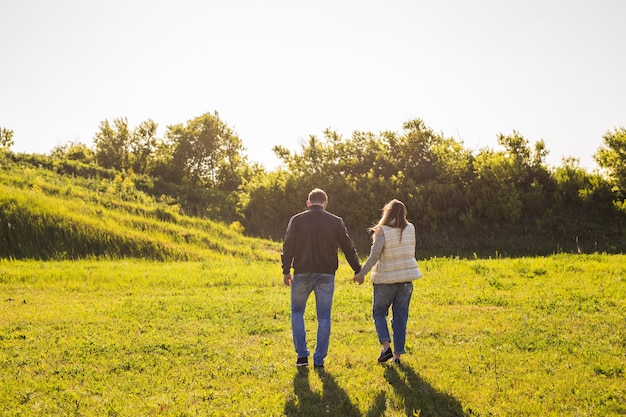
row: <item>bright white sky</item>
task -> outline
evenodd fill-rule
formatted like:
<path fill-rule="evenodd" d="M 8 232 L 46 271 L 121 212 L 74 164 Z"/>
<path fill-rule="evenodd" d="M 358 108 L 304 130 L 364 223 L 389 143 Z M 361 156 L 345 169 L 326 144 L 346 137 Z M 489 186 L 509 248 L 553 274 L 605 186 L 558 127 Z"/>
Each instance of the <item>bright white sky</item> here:
<path fill-rule="evenodd" d="M 596 167 L 593 157 L 607 131 L 626 126 L 626 0 L 386 0 L 319 0 L 306 2 L 290 0 L 175 0 L 104 0 L 0 0 L 0 126 L 14 131 L 14 151 L 44 153 L 71 141 L 91 144 L 100 122 L 126 116 L 132 129 L 148 118 L 158 123 L 161 137 L 167 125 L 182 123 L 214 110 L 242 139 L 249 158 L 273 170 L 278 162 L 271 149 L 275 144 L 299 151 L 301 141 L 330 127 L 348 138 L 356 130 L 378 133 L 387 130 L 401 132 L 403 122 L 419 117 L 432 129 L 462 142 L 466 148 L 476 151 L 486 147 L 498 150 L 496 135 L 518 132 L 532 144 L 543 138 L 550 153 L 546 162 L 559 167 L 564 156 L 574 156 L 589 170 Z"/>

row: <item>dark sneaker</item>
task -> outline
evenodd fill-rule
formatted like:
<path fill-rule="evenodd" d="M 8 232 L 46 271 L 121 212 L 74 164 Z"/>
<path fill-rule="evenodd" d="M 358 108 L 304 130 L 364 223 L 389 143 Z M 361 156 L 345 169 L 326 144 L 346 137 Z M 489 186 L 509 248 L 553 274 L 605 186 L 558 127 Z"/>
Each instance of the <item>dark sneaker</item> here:
<path fill-rule="evenodd" d="M 324 368 L 324 364 L 314 364 L 314 368 L 318 370 L 323 370 Z"/>
<path fill-rule="evenodd" d="M 401 364 L 401 362 L 400 358 L 396 358 L 394 359 L 393 360 L 394 364 L 399 365 Z"/>
<path fill-rule="evenodd" d="M 300 367 L 304 366 L 308 366 L 308 357 L 298 357 L 296 364 L 296 366 Z"/>
<path fill-rule="evenodd" d="M 388 349 L 381 353 L 378 359 L 378 362 L 381 363 L 385 362 L 392 358 L 393 356 L 392 348 L 390 346 Z"/>

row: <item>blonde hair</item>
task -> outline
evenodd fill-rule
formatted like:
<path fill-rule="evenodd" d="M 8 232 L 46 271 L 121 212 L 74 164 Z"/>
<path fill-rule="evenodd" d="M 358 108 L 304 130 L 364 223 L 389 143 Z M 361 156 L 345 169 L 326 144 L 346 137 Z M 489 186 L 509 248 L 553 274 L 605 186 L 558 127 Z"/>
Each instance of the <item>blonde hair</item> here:
<path fill-rule="evenodd" d="M 381 217 L 377 224 L 370 228 L 369 230 L 375 232 L 383 226 L 387 226 L 404 230 L 408 224 L 406 207 L 400 200 L 394 199 L 386 204 L 383 208 Z"/>

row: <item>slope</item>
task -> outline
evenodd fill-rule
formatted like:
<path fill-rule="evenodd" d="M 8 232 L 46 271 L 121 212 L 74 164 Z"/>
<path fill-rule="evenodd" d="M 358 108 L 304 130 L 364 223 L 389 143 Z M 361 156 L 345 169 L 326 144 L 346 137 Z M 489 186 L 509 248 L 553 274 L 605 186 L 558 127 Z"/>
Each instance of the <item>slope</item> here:
<path fill-rule="evenodd" d="M 137 189 L 134 184 L 135 175 L 119 173 L 112 179 L 95 176 L 87 178 L 57 174 L 54 170 L 21 162 L 17 163 L 3 154 L 0 158 L 0 258 L 31 259 L 136 258 L 159 260 L 202 260 L 218 254 L 270 260 L 278 258 L 278 243 L 244 236 L 235 228 L 206 219 L 187 216 L 165 196 L 156 199 Z"/>

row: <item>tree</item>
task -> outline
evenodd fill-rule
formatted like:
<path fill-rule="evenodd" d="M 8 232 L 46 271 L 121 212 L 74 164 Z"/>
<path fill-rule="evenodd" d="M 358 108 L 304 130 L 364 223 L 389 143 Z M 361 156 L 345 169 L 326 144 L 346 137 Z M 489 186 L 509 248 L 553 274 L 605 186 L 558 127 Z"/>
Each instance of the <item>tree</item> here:
<path fill-rule="evenodd" d="M 407 177 L 412 179 L 419 183 L 427 182 L 437 177 L 442 172 L 439 165 L 437 155 L 434 150 L 443 140 L 442 136 L 433 132 L 421 119 L 414 119 L 404 123 L 403 128 L 405 133 L 399 137 L 391 136 L 388 144 L 389 150 L 388 159 L 394 162 L 394 168 L 399 172 L 403 172 Z"/>
<path fill-rule="evenodd" d="M 603 137 L 604 144 L 597 152 L 594 157 L 599 166 L 607 170 L 612 181 L 613 181 L 620 198 L 626 198 L 626 128 L 622 127 L 607 132 Z"/>
<path fill-rule="evenodd" d="M 213 188 L 229 187 L 234 190 L 241 181 L 238 177 L 239 171 L 245 164 L 246 158 L 243 154 L 244 150 L 241 140 L 219 117 L 218 112 L 213 114 L 207 113 L 188 121 L 186 125 L 178 124 L 167 127 L 166 138 L 172 150 L 172 158 L 168 177 L 175 182 L 187 182 L 199 185 L 207 185 Z"/>
<path fill-rule="evenodd" d="M 100 166 L 120 170 L 132 169 L 136 174 L 146 174 L 158 164 L 154 160 L 161 141 L 156 137 L 158 124 L 149 118 L 131 131 L 126 118 L 113 119 L 113 125 L 107 119 L 101 123 L 94 139 L 96 160 Z"/>
<path fill-rule="evenodd" d="M 129 148 L 131 141 L 131 136 L 128 127 L 128 122 L 126 118 L 119 118 L 113 120 L 113 126 L 106 120 L 100 123 L 99 129 L 94 138 L 96 159 L 98 164 L 103 167 L 120 170 L 129 168 Z"/>
<path fill-rule="evenodd" d="M 469 194 L 472 198 L 472 204 L 476 209 L 477 215 L 489 222 L 502 223 L 515 223 L 521 215 L 522 205 L 520 190 L 516 185 L 519 179 L 519 175 L 516 171 L 515 166 L 505 152 L 497 152 L 490 150 L 482 150 L 475 158 L 474 163 L 476 178 L 472 185 L 472 190 Z"/>
<path fill-rule="evenodd" d="M 332 151 L 330 149 L 330 137 L 336 133 L 326 130 L 323 140 L 314 135 L 309 135 L 308 141 L 302 141 L 300 145 L 301 153 L 292 153 L 287 149 L 282 146 L 275 146 L 273 150 L 277 157 L 281 159 L 291 174 L 295 177 L 308 177 L 314 182 L 318 181 L 318 177 L 330 175 L 334 169 L 329 169 L 333 164 L 329 155 Z"/>
<path fill-rule="evenodd" d="M 70 142 L 67 144 L 62 146 L 58 146 L 54 148 L 51 152 L 51 156 L 56 158 L 63 159 L 67 159 L 81 162 L 86 163 L 90 163 L 95 161 L 95 155 L 92 149 L 89 148 L 86 144 L 79 142 Z"/>
<path fill-rule="evenodd" d="M 14 132 L 11 130 L 1 127 L 0 128 L 0 148 L 5 149 L 9 149 L 14 143 L 13 138 Z"/>
<path fill-rule="evenodd" d="M 287 183 L 290 179 L 290 174 L 286 171 L 281 169 L 268 173 L 261 169 L 257 169 L 249 179 L 243 185 L 244 192 L 238 204 L 238 210 L 243 216 L 244 225 L 247 232 L 257 236 L 262 236 L 275 239 L 281 239 L 284 235 L 288 219 L 299 209 L 298 201 L 288 194 Z"/>
<path fill-rule="evenodd" d="M 555 169 L 553 176 L 557 184 L 558 193 L 565 209 L 572 209 L 580 206 L 582 202 L 581 197 L 581 192 L 590 188 L 590 179 L 585 169 L 581 167 L 579 159 L 573 157 L 563 158 L 561 166 Z"/>
<path fill-rule="evenodd" d="M 147 173 L 149 165 L 158 145 L 158 140 L 156 137 L 157 127 L 158 127 L 157 123 L 150 119 L 148 119 L 135 128 L 130 138 L 129 145 L 129 160 L 130 166 L 135 173 L 142 174 Z"/>

